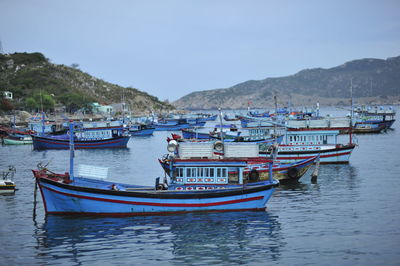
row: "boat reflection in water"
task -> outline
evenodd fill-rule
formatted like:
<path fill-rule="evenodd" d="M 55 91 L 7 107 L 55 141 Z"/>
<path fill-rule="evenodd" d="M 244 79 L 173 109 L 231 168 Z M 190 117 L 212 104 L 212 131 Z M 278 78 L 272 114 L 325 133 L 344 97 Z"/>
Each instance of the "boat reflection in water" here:
<path fill-rule="evenodd" d="M 281 232 L 281 226 L 277 217 L 272 216 L 266 212 L 232 212 L 227 213 L 191 213 L 179 215 L 138 217 L 106 218 L 79 217 L 47 215 L 44 224 L 38 227 L 35 234 L 37 241 L 37 256 L 47 262 L 50 257 L 54 263 L 96 263 L 100 261 L 106 264 L 115 264 L 142 263 L 149 264 L 163 262 L 167 265 L 176 263 L 195 264 L 200 262 L 204 264 L 213 263 L 243 264 L 278 260 L 280 256 L 280 250 L 285 245 Z M 248 256 L 251 252 L 252 256 Z"/>

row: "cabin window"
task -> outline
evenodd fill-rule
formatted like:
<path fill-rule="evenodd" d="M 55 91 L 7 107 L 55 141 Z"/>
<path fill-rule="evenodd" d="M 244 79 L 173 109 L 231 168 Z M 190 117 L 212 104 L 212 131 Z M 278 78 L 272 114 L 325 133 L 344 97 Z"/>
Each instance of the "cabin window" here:
<path fill-rule="evenodd" d="M 192 174 L 191 169 L 192 168 L 187 168 L 186 171 L 186 177 L 192 177 L 191 172 Z"/>
<path fill-rule="evenodd" d="M 210 168 L 210 173 L 209 177 L 214 177 L 214 168 Z"/>
<path fill-rule="evenodd" d="M 222 168 L 222 176 L 225 177 L 227 176 L 227 169 L 226 168 Z"/>
<path fill-rule="evenodd" d="M 229 183 L 239 183 L 239 173 L 240 169 L 238 168 L 233 168 L 232 170 L 231 168 L 229 172 L 228 170 L 228 177 Z"/>
<path fill-rule="evenodd" d="M 221 170 L 223 169 L 220 168 L 215 169 L 217 170 L 217 177 L 221 177 Z"/>
<path fill-rule="evenodd" d="M 197 176 L 199 177 L 203 177 L 204 176 L 203 171 L 205 169 L 201 168 L 197 168 Z"/>
<path fill-rule="evenodd" d="M 291 141 L 293 140 L 291 135 L 289 138 L 290 142 Z"/>
<path fill-rule="evenodd" d="M 210 169 L 208 168 L 206 168 L 204 169 L 205 175 L 203 176 L 208 177 L 210 176 Z"/>
<path fill-rule="evenodd" d="M 183 177 L 183 168 L 177 168 L 177 177 Z"/>

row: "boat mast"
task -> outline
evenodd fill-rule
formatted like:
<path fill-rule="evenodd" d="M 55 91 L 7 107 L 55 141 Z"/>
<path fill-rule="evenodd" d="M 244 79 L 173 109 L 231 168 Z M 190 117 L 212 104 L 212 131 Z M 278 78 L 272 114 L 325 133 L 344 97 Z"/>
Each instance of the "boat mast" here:
<path fill-rule="evenodd" d="M 223 144 L 224 141 L 223 132 L 222 114 L 221 108 L 217 108 L 219 109 L 220 125 L 220 138 Z"/>
<path fill-rule="evenodd" d="M 350 103 L 351 107 L 350 120 L 349 135 L 349 139 L 351 145 L 352 143 L 352 135 L 353 119 L 353 92 L 352 79 L 351 77 L 350 84 Z"/>
<path fill-rule="evenodd" d="M 70 179 L 73 180 L 74 180 L 74 123 L 71 121 L 70 120 L 69 127 L 69 136 L 70 154 Z"/>

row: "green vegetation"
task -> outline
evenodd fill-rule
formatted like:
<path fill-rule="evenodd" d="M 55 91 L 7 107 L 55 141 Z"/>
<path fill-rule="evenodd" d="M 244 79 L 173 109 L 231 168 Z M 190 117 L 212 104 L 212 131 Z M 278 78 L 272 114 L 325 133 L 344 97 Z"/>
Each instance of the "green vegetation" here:
<path fill-rule="evenodd" d="M 82 95 L 75 93 L 68 93 L 61 95 L 59 98 L 60 102 L 64 104 L 67 108 L 67 112 L 71 112 L 69 113 L 75 112 L 80 109 L 85 109 L 85 110 L 90 112 L 91 110 L 91 105 L 95 100 L 90 97 L 82 97 Z"/>
<path fill-rule="evenodd" d="M 42 108 L 47 111 L 52 111 L 56 104 L 63 104 L 69 112 L 74 112 L 83 108 L 89 111 L 91 103 L 96 102 L 103 104 L 119 103 L 124 92 L 126 104 L 134 111 L 165 110 L 170 110 L 175 108 L 171 105 L 161 101 L 157 98 L 134 88 L 124 88 L 93 77 L 85 73 L 78 69 L 79 65 L 75 63 L 70 67 L 52 64 L 40 53 L 16 53 L 8 55 L 0 54 L 0 91 L 12 91 L 14 99 L 11 104 L 16 108 L 25 109 L 29 111 L 39 110 Z"/>

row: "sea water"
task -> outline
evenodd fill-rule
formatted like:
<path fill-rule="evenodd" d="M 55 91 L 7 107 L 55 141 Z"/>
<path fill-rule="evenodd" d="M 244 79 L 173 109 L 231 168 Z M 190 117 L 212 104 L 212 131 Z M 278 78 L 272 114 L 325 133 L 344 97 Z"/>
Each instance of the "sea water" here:
<path fill-rule="evenodd" d="M 40 162 L 54 171 L 61 172 L 69 171 L 69 152 L 60 150 L 52 151 L 33 151 L 31 145 L 0 146 L 0 170 L 5 170 L 9 164 L 16 166 L 15 181 L 19 190 L 13 195 L 0 195 L 0 265 L 209 265 L 213 264 L 228 265 L 242 264 L 255 265 L 398 265 L 400 261 L 400 125 L 398 120 L 393 124 L 393 129 L 381 134 L 357 135 L 358 143 L 348 165 L 320 165 L 317 183 L 313 184 L 310 176 L 312 169 L 301 178 L 300 182 L 279 187 L 269 201 L 265 212 L 197 213 L 148 217 L 101 218 L 45 215 L 40 193 L 34 216 L 34 181 L 31 170 Z M 109 180 L 142 185 L 154 185 L 155 178 L 164 174 L 156 159 L 166 154 L 166 139 L 171 132 L 155 132 L 152 137 L 131 138 L 127 149 L 101 150 L 75 150 L 76 165 L 85 164 L 109 167 Z"/>

